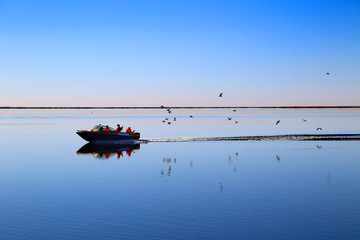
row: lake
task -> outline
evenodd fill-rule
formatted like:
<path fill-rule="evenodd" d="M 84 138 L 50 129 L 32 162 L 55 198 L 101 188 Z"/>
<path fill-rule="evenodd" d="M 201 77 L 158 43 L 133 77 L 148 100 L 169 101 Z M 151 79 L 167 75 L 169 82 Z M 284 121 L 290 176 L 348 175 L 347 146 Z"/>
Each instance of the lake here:
<path fill-rule="evenodd" d="M 194 138 L 294 134 L 345 134 L 360 133 L 360 109 L 173 109 L 169 114 L 166 109 L 82 110 L 18 110 L 0 109 L 0 183 L 1 239 L 360 239 L 360 141 L 176 141 L 185 138 Z M 74 131 L 90 129 L 100 123 L 115 127 L 117 123 L 126 127 L 130 126 L 141 134 L 146 143 L 98 149 L 85 143 Z M 167 137 L 175 141 L 166 141 Z"/>

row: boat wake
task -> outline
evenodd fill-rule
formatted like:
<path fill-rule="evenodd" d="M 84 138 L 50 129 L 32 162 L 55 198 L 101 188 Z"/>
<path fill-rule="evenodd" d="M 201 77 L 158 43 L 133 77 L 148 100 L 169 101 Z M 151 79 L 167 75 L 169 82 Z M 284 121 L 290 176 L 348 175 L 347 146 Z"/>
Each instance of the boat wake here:
<path fill-rule="evenodd" d="M 290 134 L 288 135 L 276 135 L 254 136 L 245 136 L 223 137 L 215 137 L 197 138 L 193 137 L 175 138 L 157 138 L 141 139 L 138 141 L 143 143 L 154 142 L 184 142 L 207 141 L 360 141 L 360 134 L 315 134 Z"/>

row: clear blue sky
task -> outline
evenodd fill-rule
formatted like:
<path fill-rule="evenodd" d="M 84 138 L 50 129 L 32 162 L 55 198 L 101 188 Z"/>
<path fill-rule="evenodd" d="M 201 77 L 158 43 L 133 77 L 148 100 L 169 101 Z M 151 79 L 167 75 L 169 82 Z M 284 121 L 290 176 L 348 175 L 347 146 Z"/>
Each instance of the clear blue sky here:
<path fill-rule="evenodd" d="M 235 106 L 304 105 L 360 105 L 360 0 L 253 0 L 249 1 L 171 0 L 130 0 L 126 1 L 94 0 L 34 0 L 0 0 L 0 106 Z M 224 92 L 224 98 L 218 98 L 219 92 Z"/>

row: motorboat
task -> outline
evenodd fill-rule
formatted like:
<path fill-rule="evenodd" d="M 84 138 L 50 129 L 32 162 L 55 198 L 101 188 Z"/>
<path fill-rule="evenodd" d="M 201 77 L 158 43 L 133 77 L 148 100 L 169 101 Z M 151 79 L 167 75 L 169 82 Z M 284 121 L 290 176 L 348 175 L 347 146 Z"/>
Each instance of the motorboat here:
<path fill-rule="evenodd" d="M 103 125 L 100 124 L 95 126 L 92 130 L 77 130 L 76 133 L 85 140 L 89 142 L 94 143 L 114 142 L 131 141 L 138 140 L 140 137 L 140 133 L 136 132 L 131 132 L 129 133 L 118 131 L 110 127 L 108 131 L 105 131 L 106 127 L 107 126 Z"/>

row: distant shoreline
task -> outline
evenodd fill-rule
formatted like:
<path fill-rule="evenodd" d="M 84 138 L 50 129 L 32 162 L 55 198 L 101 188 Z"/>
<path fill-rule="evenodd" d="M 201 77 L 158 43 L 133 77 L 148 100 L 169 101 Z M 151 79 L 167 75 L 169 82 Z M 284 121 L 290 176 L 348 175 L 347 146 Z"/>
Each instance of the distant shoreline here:
<path fill-rule="evenodd" d="M 217 106 L 198 106 L 188 107 L 190 106 L 180 107 L 167 106 L 159 107 L 78 107 L 35 107 L 20 107 L 2 106 L 0 109 L 163 109 L 167 108 L 176 109 L 329 109 L 334 108 L 338 109 L 351 108 L 360 108 L 360 106 L 221 106 L 223 107 Z"/>

